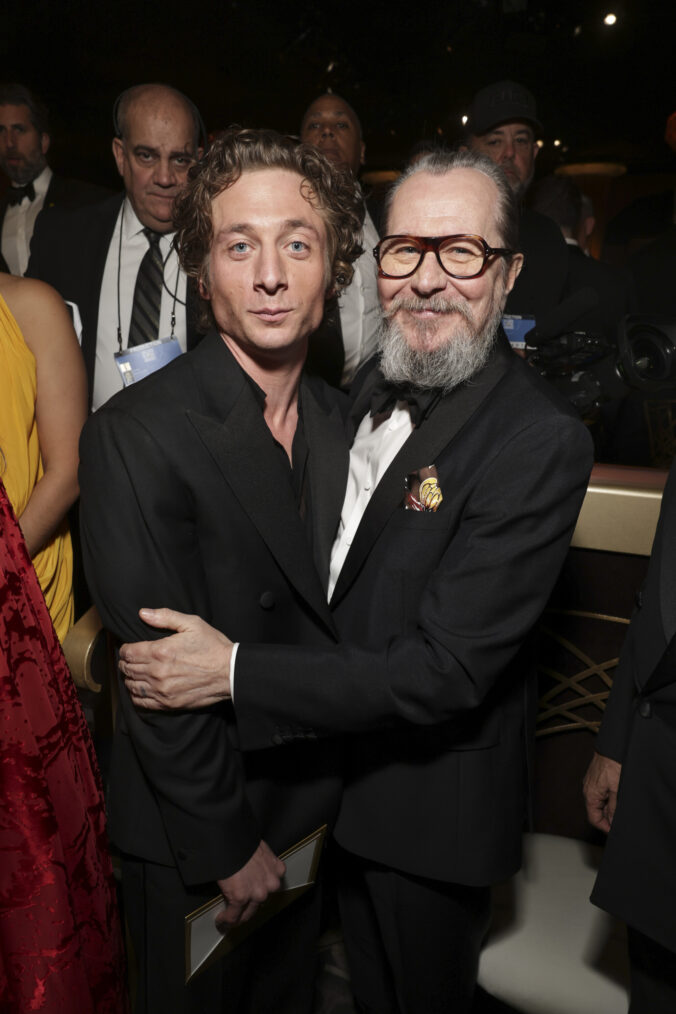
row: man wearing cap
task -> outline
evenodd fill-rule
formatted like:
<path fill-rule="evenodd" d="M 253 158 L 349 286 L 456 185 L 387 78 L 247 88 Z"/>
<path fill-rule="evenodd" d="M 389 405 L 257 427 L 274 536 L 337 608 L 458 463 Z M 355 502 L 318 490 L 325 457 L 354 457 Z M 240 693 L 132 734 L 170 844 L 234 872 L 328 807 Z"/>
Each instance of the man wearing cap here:
<path fill-rule="evenodd" d="M 537 116 L 535 99 L 531 92 L 520 84 L 506 80 L 490 85 L 477 92 L 472 101 L 468 118 L 466 144 L 473 150 L 481 152 L 502 168 L 514 193 L 521 203 L 533 179 L 535 162 L 539 150 L 534 133 L 543 130 Z M 541 214 L 521 207 L 519 246 L 525 257 L 523 269 L 506 304 L 506 313 L 525 315 L 542 316 L 562 301 L 567 278 L 568 255 L 565 243 L 554 223 Z"/>

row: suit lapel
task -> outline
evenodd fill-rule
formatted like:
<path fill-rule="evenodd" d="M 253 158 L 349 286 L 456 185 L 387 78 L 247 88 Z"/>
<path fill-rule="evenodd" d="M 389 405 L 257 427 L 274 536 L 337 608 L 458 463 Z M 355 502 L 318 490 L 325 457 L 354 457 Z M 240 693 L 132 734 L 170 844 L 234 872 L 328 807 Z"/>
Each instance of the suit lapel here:
<path fill-rule="evenodd" d="M 285 461 L 273 441 L 251 387 L 235 365 L 221 338 L 216 338 L 222 347 L 216 360 L 212 354 L 213 340 L 203 342 L 193 355 L 198 356 L 203 370 L 206 365 L 213 375 L 205 379 L 205 387 L 213 390 L 206 403 L 214 405 L 213 388 L 219 375 L 222 379 L 224 365 L 229 377 L 229 391 L 219 390 L 220 404 L 226 404 L 225 419 L 222 411 L 208 414 L 189 410 L 187 415 L 226 481 L 290 583 L 331 631 L 335 629 L 294 498 Z M 221 358 L 223 352 L 228 362 L 226 366 Z"/>
<path fill-rule="evenodd" d="M 341 598 L 356 576 L 369 552 L 394 511 L 401 507 L 405 491 L 405 477 L 414 470 L 434 463 L 439 454 L 446 448 L 507 372 L 513 353 L 499 345 L 486 366 L 476 378 L 453 391 L 441 401 L 431 414 L 411 434 L 380 481 L 368 505 L 338 579 L 331 602 L 332 606 Z M 361 393 L 356 404 L 362 404 Z"/>
<path fill-rule="evenodd" d="M 349 461 L 348 447 L 343 419 L 336 403 L 328 414 L 320 407 L 310 386 L 304 382 L 302 386 L 302 404 L 304 431 L 309 450 L 309 467 L 314 560 L 323 585 L 327 588 L 331 550 L 339 521 L 347 480 Z"/>

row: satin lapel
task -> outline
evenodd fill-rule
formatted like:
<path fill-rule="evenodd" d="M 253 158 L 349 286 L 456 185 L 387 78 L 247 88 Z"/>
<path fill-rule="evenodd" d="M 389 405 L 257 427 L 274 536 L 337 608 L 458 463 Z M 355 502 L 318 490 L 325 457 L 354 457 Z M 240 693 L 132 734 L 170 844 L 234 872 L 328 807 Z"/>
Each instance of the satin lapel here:
<path fill-rule="evenodd" d="M 309 447 L 309 467 L 314 557 L 318 572 L 325 590 L 327 585 L 331 550 L 337 529 L 345 493 L 349 462 L 349 451 L 343 418 L 336 404 L 329 414 L 322 410 L 309 386 L 303 384 L 302 405 L 305 436 Z"/>
<path fill-rule="evenodd" d="M 188 416 L 221 472 L 287 578 L 307 603 L 333 632 L 334 627 L 294 498 L 284 462 L 271 441 L 271 436 L 252 391 L 247 384 L 243 382 L 231 409 L 224 421 L 189 410 Z"/>
<path fill-rule="evenodd" d="M 455 390 L 443 399 L 429 417 L 413 431 L 380 481 L 368 505 L 338 579 L 331 601 L 332 607 L 341 598 L 356 576 L 369 552 L 394 511 L 400 509 L 405 491 L 405 477 L 411 472 L 434 462 L 504 376 L 514 353 L 498 347 L 483 371 L 469 383 Z"/>

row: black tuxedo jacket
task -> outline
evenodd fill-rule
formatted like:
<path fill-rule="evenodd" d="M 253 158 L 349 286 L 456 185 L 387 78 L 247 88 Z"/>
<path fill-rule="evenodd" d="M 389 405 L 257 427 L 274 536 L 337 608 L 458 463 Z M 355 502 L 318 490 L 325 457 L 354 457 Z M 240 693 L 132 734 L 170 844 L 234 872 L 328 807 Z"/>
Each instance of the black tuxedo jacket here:
<path fill-rule="evenodd" d="M 312 531 L 312 549 L 295 503 L 286 455 L 273 440 L 251 385 L 216 332 L 209 333 L 197 349 L 112 398 L 86 423 L 81 442 L 81 526 L 86 575 L 105 624 L 120 640 L 133 641 L 158 636 L 137 617 L 141 605 L 165 605 L 200 616 L 237 640 L 334 644 L 337 635 L 318 573 L 326 574 L 346 479 L 348 454 L 338 396 L 319 381 L 302 381 L 301 406 L 307 443 Z M 287 754 L 265 749 L 243 759 L 231 706 L 190 713 L 138 715 L 120 684 L 120 716 L 114 742 L 109 800 L 111 836 L 121 850 L 153 862 L 176 865 L 186 886 L 230 876 L 249 859 L 262 836 L 278 852 L 334 816 L 340 788 L 332 751 L 323 744 L 300 743 Z"/>
<path fill-rule="evenodd" d="M 49 184 L 42 209 L 36 220 L 36 228 L 45 211 L 55 208 L 71 210 L 93 204 L 104 199 L 111 192 L 106 188 L 82 181 L 65 178 L 53 174 Z M 9 203 L 10 187 L 0 196 L 0 235 L 3 229 L 5 214 Z M 4 260 L 0 254 L 0 270 L 9 270 Z"/>
<path fill-rule="evenodd" d="M 349 774 L 336 831 L 337 840 L 352 852 L 403 871 L 440 880 L 479 885 L 503 879 L 518 867 L 526 798 L 527 664 L 521 646 L 544 606 L 564 558 L 592 464 L 591 441 L 583 425 L 556 393 L 507 348 L 504 342 L 475 379 L 445 397 L 409 438 L 379 483 L 355 535 L 330 603 L 344 644 L 309 651 L 242 644 L 236 662 L 235 704 L 242 743 L 248 748 L 274 742 L 282 730 L 298 739 L 353 731 Z M 403 510 L 405 476 L 434 462 L 444 498 L 436 514 Z M 373 375 L 356 395 L 355 416 L 363 416 Z"/>
<path fill-rule="evenodd" d="M 591 900 L 668 948 L 676 952 L 676 726 L 676 575 L 676 468 L 672 468 L 665 491 L 648 573 L 626 638 L 596 746 L 597 751 L 622 763 L 618 805 Z"/>
<path fill-rule="evenodd" d="M 55 207 L 71 210 L 96 203 L 101 201 L 111 193 L 107 188 L 83 181 L 66 178 L 53 174 L 50 181 L 41 213 Z M 7 188 L 0 198 L 0 228 L 1 228 L 11 192 L 11 188 Z"/>
<path fill-rule="evenodd" d="M 40 279 L 52 285 L 66 301 L 77 303 L 83 324 L 82 347 L 91 394 L 93 386 L 100 293 L 107 256 L 124 194 L 116 194 L 97 204 L 75 210 L 60 210 L 56 208 L 39 216 L 31 244 L 31 255 L 26 275 Z M 188 351 L 198 343 L 202 335 L 197 323 L 198 297 L 195 289 L 189 284 L 186 311 Z"/>

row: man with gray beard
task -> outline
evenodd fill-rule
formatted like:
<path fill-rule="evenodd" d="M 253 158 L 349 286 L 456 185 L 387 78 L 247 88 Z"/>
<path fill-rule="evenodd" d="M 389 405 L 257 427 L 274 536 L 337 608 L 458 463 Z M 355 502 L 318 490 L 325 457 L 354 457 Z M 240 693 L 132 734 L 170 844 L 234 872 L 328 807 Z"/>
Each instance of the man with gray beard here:
<path fill-rule="evenodd" d="M 490 919 L 490 885 L 510 877 L 520 865 L 522 826 L 526 809 L 531 674 L 524 642 L 546 603 L 567 550 L 592 463 L 591 439 L 567 403 L 512 352 L 500 328 L 500 315 L 523 260 L 516 250 L 517 208 L 502 170 L 479 154 L 465 153 L 428 155 L 402 176 L 390 196 L 386 234 L 375 249 L 383 313 L 380 366 L 358 377 L 351 415 L 354 432 L 348 483 L 330 565 L 328 597 L 342 644 L 325 648 L 239 644 L 233 667 L 231 642 L 201 621 L 161 608 L 151 618 L 152 625 L 179 631 L 172 638 L 123 646 L 121 666 L 135 704 L 152 708 L 213 706 L 232 694 L 242 749 L 258 749 L 348 732 L 345 788 L 335 832 L 341 859 L 340 908 L 357 1009 L 372 1014 L 457 1014 L 471 1010 L 481 940 Z"/>

